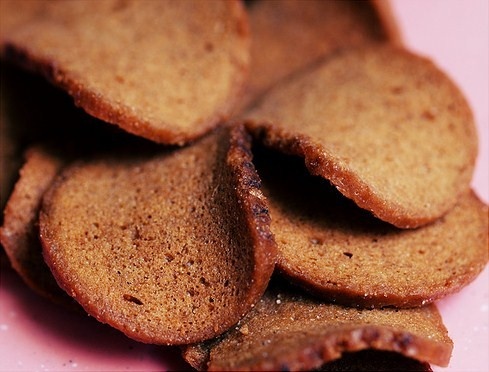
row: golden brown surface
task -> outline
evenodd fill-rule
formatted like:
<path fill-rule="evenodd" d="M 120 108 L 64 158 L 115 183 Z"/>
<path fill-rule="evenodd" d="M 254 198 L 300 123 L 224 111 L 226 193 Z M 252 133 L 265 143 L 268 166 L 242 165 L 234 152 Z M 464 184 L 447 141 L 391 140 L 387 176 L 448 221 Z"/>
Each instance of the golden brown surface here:
<path fill-rule="evenodd" d="M 0 241 L 5 250 L 11 264 L 28 286 L 40 294 L 55 301 L 68 304 L 71 299 L 60 289 L 45 262 L 42 255 L 42 248 L 39 241 L 38 220 L 38 214 L 41 204 L 42 197 L 62 167 L 64 162 L 58 157 L 39 147 L 30 149 L 26 155 L 26 160 L 20 171 L 20 176 L 4 210 L 4 221 L 0 229 Z"/>
<path fill-rule="evenodd" d="M 265 295 L 245 319 L 223 336 L 211 342 L 195 345 L 184 349 L 183 355 L 195 368 L 213 370 L 308 370 L 321 367 L 324 363 L 340 358 L 343 353 L 370 349 L 393 351 L 420 361 L 444 366 L 448 365 L 453 345 L 438 311 L 434 305 L 418 308 L 398 310 L 391 309 L 361 310 L 323 303 L 290 291 L 284 285 L 268 289 Z"/>
<path fill-rule="evenodd" d="M 429 225 L 415 229 L 400 229 L 379 220 L 344 197 L 325 180 L 309 174 L 300 157 L 286 156 L 269 151 L 257 152 L 255 161 L 258 172 L 263 181 L 263 190 L 269 204 L 272 221 L 271 228 L 279 248 L 278 269 L 295 282 L 329 301 L 333 300 L 350 306 L 373 307 L 391 306 L 408 307 L 423 305 L 458 291 L 476 278 L 488 262 L 488 208 L 471 191 L 463 195 L 454 208 L 442 218 Z"/>
<path fill-rule="evenodd" d="M 247 114 L 249 125 L 260 139 L 268 145 L 303 156 L 310 172 L 327 178 L 346 196 L 363 208 L 371 211 L 381 219 L 402 228 L 418 227 L 439 218 L 454 206 L 459 196 L 468 191 L 477 153 L 477 136 L 471 111 L 463 95 L 444 73 L 428 60 L 407 51 L 388 46 L 362 48 L 338 53 L 312 68 L 275 87 Z"/>
<path fill-rule="evenodd" d="M 231 134 L 224 128 L 189 147 L 172 151 L 156 150 L 145 152 L 138 151 L 115 153 L 95 161 L 71 166 L 64 171 L 46 195 L 40 216 L 40 229 L 45 258 L 59 284 L 83 306 L 88 313 L 139 341 L 158 344 L 178 344 L 198 341 L 215 336 L 234 324 L 248 311 L 264 292 L 275 263 L 275 245 L 268 229 L 269 217 L 251 161 L 251 156 L 239 127 Z"/>
<path fill-rule="evenodd" d="M 387 1 L 250 1 L 245 9 L 240 1 L 122 0 L 90 1 L 0 0 L 0 53 L 2 72 L 0 124 L 0 201 L 3 206 L 15 180 L 22 150 L 41 143 L 48 146 L 31 148 L 7 206 L 0 238 L 11 263 L 31 288 L 58 301 L 77 301 L 90 315 L 143 343 L 183 345 L 185 360 L 200 370 L 287 370 L 320 368 L 330 370 L 430 370 L 429 363 L 447 366 L 453 345 L 435 307 L 426 304 L 459 290 L 474 279 L 488 262 L 488 209 L 468 188 L 478 147 L 471 111 L 458 88 L 430 61 L 394 46 L 402 43 Z M 240 126 L 216 129 L 251 102 L 259 103 L 246 116 L 248 128 L 260 143 L 303 158 L 257 154 L 258 175 L 252 161 L 250 136 Z M 279 282 L 267 284 L 277 263 Z M 9 63 L 30 72 L 21 77 Z M 67 151 L 57 158 L 45 148 Z M 54 83 L 47 91 L 38 81 Z M 68 168 L 52 183 L 65 162 Z M 391 308 L 424 305 L 413 310 Z"/>
<path fill-rule="evenodd" d="M 249 59 L 249 37 L 247 16 L 241 3 L 235 0 L 206 2 L 198 1 L 36 1 L 24 2 L 1 1 L 2 23 L 0 30 L 0 53 L 2 57 L 41 73 L 72 96 L 76 104 L 95 117 L 117 125 L 130 132 L 158 142 L 180 144 L 193 140 L 211 129 L 229 115 L 246 75 Z"/>
<path fill-rule="evenodd" d="M 250 72 L 244 96 L 240 103 L 242 109 L 277 82 L 293 72 L 302 68 L 321 57 L 341 48 L 378 42 L 400 43 L 400 37 L 387 2 L 379 3 L 372 1 L 334 1 L 312 0 L 307 1 L 295 0 L 278 1 L 272 0 L 253 1 L 249 6 L 249 18 L 252 41 L 251 45 Z"/>

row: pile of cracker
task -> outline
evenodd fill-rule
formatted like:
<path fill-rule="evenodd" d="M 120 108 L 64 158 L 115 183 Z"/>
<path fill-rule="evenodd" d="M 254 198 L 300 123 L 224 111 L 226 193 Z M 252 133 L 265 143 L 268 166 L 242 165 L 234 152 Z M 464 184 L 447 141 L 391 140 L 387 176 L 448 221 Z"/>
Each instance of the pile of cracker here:
<path fill-rule="evenodd" d="M 450 78 L 431 61 L 406 49 L 387 1 L 159 1 L 123 0 L 53 2 L 4 0 L 0 3 L 1 109 L 1 206 L 4 211 L 0 241 L 12 265 L 31 289 L 69 309 L 84 312 L 143 343 L 181 346 L 184 359 L 198 370 L 359 370 L 431 370 L 430 365 L 448 366 L 453 345 L 434 302 L 472 283 L 488 262 L 488 208 L 469 187 L 477 154 L 477 134 L 469 104 Z"/>

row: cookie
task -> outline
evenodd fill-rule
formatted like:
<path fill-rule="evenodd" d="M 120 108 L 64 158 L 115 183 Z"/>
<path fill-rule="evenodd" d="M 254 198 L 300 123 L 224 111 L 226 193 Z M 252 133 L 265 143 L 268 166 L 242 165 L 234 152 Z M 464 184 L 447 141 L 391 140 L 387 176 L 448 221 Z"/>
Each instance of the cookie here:
<path fill-rule="evenodd" d="M 26 160 L 20 171 L 20 176 L 4 210 L 4 221 L 0 229 L 0 241 L 9 259 L 11 265 L 29 287 L 39 294 L 58 303 L 72 304 L 72 300 L 65 292 L 60 289 L 43 258 L 41 245 L 39 241 L 38 216 L 42 197 L 64 164 L 63 160 L 54 154 L 41 147 L 32 147 L 26 154 Z"/>
<path fill-rule="evenodd" d="M 317 0 L 304 2 L 295 0 L 279 1 L 264 0 L 252 2 L 249 6 L 249 18 L 252 41 L 251 48 L 249 80 L 246 85 L 245 95 L 240 104 L 244 108 L 273 85 L 293 72 L 301 69 L 325 55 L 329 54 L 338 49 L 350 46 L 382 42 L 400 44 L 400 33 L 388 2 L 366 1 L 327 1 Z"/>
<path fill-rule="evenodd" d="M 328 179 L 343 194 L 362 208 L 370 211 L 381 219 L 402 228 L 412 228 L 424 225 L 437 219 L 453 208 L 458 198 L 469 190 L 477 152 L 477 135 L 471 110 L 461 92 L 447 76 L 429 60 L 402 49 L 384 45 L 352 49 L 327 58 L 308 70 L 275 87 L 246 115 L 249 127 L 259 139 L 269 146 L 303 156 L 310 172 Z"/>
<path fill-rule="evenodd" d="M 419 306 L 457 292 L 476 278 L 488 263 L 488 207 L 471 191 L 461 197 L 455 207 L 440 219 L 429 225 L 415 229 L 399 229 L 374 217 L 368 212 L 357 207 L 353 202 L 342 195 L 323 178 L 309 174 L 300 157 L 283 155 L 263 150 L 256 150 L 255 164 L 263 183 L 263 191 L 268 200 L 272 222 L 271 227 L 279 249 L 277 268 L 293 282 L 329 301 L 335 301 L 349 306 L 370 307 L 382 307 L 386 306 L 407 307 Z"/>
<path fill-rule="evenodd" d="M 187 147 L 171 150 L 159 147 L 150 151 L 124 151 L 84 163 L 74 164 L 65 169 L 45 195 L 40 215 L 40 233 L 45 259 L 58 282 L 91 315 L 141 342 L 159 344 L 182 344 L 211 338 L 223 332 L 245 315 L 263 294 L 274 268 L 276 247 L 269 229 L 268 207 L 261 193 L 243 128 L 237 126 L 232 130 L 226 127 Z"/>
<path fill-rule="evenodd" d="M 0 54 L 3 58 L 42 74 L 73 97 L 75 103 L 91 115 L 118 126 L 131 133 L 159 142 L 170 144 L 183 144 L 194 140 L 219 124 L 231 113 L 246 75 L 249 61 L 249 36 L 247 16 L 241 3 L 235 0 L 206 2 L 198 1 L 110 1 L 44 1 L 24 2 L 19 8 L 18 1 L 2 1 L 2 13 L 8 21 L 0 30 Z"/>
<path fill-rule="evenodd" d="M 450 359 L 453 345 L 437 309 L 434 305 L 404 310 L 386 309 L 364 310 L 323 303 L 298 293 L 294 293 L 282 285 L 278 287 L 271 287 L 251 312 L 235 327 L 221 337 L 209 342 L 189 346 L 183 349 L 183 357 L 195 368 L 202 370 L 312 370 L 341 357 L 343 353 L 356 352 L 370 349 L 395 352 L 423 363 L 430 363 L 446 367 Z"/>

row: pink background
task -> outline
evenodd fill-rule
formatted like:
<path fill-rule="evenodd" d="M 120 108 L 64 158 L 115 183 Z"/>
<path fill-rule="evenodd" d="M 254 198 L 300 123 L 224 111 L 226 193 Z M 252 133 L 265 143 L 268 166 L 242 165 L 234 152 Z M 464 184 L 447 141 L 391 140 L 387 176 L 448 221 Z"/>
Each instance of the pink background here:
<path fill-rule="evenodd" d="M 107 326 L 98 323 L 89 317 L 67 312 L 31 293 L 11 270 L 6 262 L 2 260 L 0 290 L 0 370 L 112 371 L 171 370 L 189 368 L 180 358 L 177 349 L 141 344 L 133 341 Z M 488 76 L 489 12 L 487 0 L 394 0 L 392 3 L 407 45 L 410 49 L 431 58 L 452 77 L 466 95 L 473 109 L 480 136 L 480 154 L 472 186 L 487 204 L 489 200 L 489 189 L 488 154 L 489 150 L 488 97 L 489 80 Z M 437 303 L 455 345 L 449 368 L 433 367 L 435 371 L 489 371 L 489 340 L 488 327 L 489 305 L 489 270 L 487 266 L 478 279 L 459 293 Z"/>
<path fill-rule="evenodd" d="M 488 111 L 489 101 L 489 57 L 489 2 L 485 0 L 396 0 L 392 2 L 406 43 L 410 49 L 430 57 L 444 70 L 448 73 L 463 91 L 472 107 L 479 132 L 480 144 L 477 166 L 473 181 L 473 187 L 485 203 L 489 202 L 489 115 Z M 432 367 L 436 371 L 489 371 L 489 270 L 487 266 L 477 280 L 457 294 L 438 302 L 439 308 L 454 344 L 451 362 L 448 368 Z"/>

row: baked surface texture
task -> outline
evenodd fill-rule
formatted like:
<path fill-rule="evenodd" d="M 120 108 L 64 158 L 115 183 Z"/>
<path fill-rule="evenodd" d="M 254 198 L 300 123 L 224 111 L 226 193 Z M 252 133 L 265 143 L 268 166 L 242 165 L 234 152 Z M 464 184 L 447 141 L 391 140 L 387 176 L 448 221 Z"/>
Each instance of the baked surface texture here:
<path fill-rule="evenodd" d="M 41 147 L 33 147 L 26 154 L 24 164 L 20 170 L 20 176 L 9 199 L 4 211 L 4 219 L 3 224 L 0 228 L 0 241 L 7 255 L 12 266 L 28 286 L 39 294 L 56 302 L 71 306 L 72 300 L 57 284 L 43 258 L 37 223 L 42 197 L 64 165 L 63 160 Z"/>
<path fill-rule="evenodd" d="M 246 85 L 244 98 L 239 102 L 242 109 L 279 81 L 295 71 L 299 70 L 323 56 L 341 48 L 381 42 L 400 44 L 400 33 L 394 22 L 387 2 L 365 1 L 332 1 L 312 0 L 306 1 L 288 0 L 282 1 L 263 0 L 253 2 L 248 6 L 251 37 L 250 75 Z"/>
<path fill-rule="evenodd" d="M 118 126 L 131 133 L 162 143 L 183 144 L 198 138 L 230 115 L 246 75 L 249 61 L 249 36 L 247 15 L 241 3 L 235 0 L 206 2 L 198 1 L 55 1 L 21 1 L 1 1 L 1 10 L 6 21 L 0 28 L 0 53 L 3 58 L 42 74 L 71 95 L 75 103 L 91 115 Z"/>
<path fill-rule="evenodd" d="M 416 229 L 399 229 L 376 218 L 347 199 L 323 178 L 310 175 L 299 156 L 286 156 L 277 152 L 256 150 L 255 164 L 263 183 L 263 191 L 268 200 L 272 222 L 271 227 L 279 249 L 277 268 L 292 281 L 328 300 L 352 306 L 369 307 L 382 307 L 386 306 L 407 307 L 423 305 L 457 292 L 475 279 L 488 263 L 488 208 L 472 191 L 461 196 L 457 204 L 445 216 L 430 224 Z"/>
<path fill-rule="evenodd" d="M 436 220 L 452 208 L 460 196 L 469 190 L 477 153 L 477 135 L 471 111 L 463 95 L 450 79 L 429 60 L 399 48 L 384 45 L 346 50 L 323 60 L 314 67 L 276 86 L 247 114 L 248 124 L 258 138 L 269 146 L 303 156 L 310 172 L 329 179 L 343 195 L 351 199 L 359 206 L 372 212 L 381 219 L 402 228 L 414 228 Z"/>
<path fill-rule="evenodd" d="M 59 321 L 57 309 L 35 305 L 10 277 L 4 292 L 11 319 L 0 328 L 17 329 L 12 345 L 29 339 L 27 351 L 46 350 L 42 341 L 55 341 L 48 356 L 56 364 L 64 351 L 80 353 L 78 346 L 88 340 L 64 343 L 76 333 L 84 339 L 98 337 L 113 344 L 110 365 L 134 367 L 141 358 L 163 352 L 145 365 L 171 369 L 170 353 L 182 351 L 183 358 L 197 370 L 391 370 L 432 370 L 430 365 L 449 366 L 453 345 L 435 303 L 473 283 L 489 262 L 489 209 L 471 189 L 478 140 L 472 112 L 460 89 L 434 62 L 406 49 L 387 0 L 261 0 L 0 0 L 0 233 L 0 260 L 3 269 L 8 261 L 31 290 L 104 325 L 87 331 L 83 325 L 65 330 L 65 325 L 77 320 L 69 316 Z M 37 316 L 42 328 L 30 328 Z M 120 360 L 128 346 L 134 353 Z M 51 328 L 49 337 L 36 331 Z M 100 363 L 94 347 L 93 362 Z"/>
<path fill-rule="evenodd" d="M 183 352 L 184 357 L 194 368 L 213 370 L 312 370 L 341 357 L 343 353 L 360 351 L 370 349 L 395 352 L 422 362 L 446 366 L 450 358 L 453 345 L 437 309 L 434 305 L 410 309 L 397 310 L 391 309 L 362 310 L 319 302 L 302 294 L 295 293 L 283 287 L 270 287 L 255 308 L 238 325 L 216 340 L 187 347 Z"/>
<path fill-rule="evenodd" d="M 232 130 L 224 127 L 190 146 L 175 150 L 154 149 L 148 152 L 124 151 L 89 162 L 70 166 L 61 174 L 45 196 L 40 216 L 40 229 L 45 258 L 59 284 L 99 321 L 110 324 L 132 338 L 146 343 L 163 344 L 182 344 L 211 338 L 223 332 L 243 317 L 264 293 L 275 264 L 276 247 L 269 229 L 268 208 L 259 188 L 259 182 L 253 167 L 243 128 L 237 127 Z"/>

